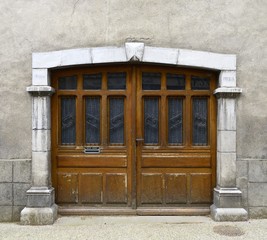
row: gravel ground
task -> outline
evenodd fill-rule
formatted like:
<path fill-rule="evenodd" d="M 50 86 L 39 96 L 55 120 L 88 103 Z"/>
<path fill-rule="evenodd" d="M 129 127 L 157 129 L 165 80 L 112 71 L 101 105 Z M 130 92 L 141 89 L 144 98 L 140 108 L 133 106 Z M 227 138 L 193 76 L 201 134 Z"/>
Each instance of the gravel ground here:
<path fill-rule="evenodd" d="M 54 225 L 46 226 L 23 226 L 18 223 L 0 223 L 0 240 L 9 240 L 13 239 L 20 240 L 28 240 L 32 239 L 39 240 L 47 239 L 56 240 L 62 239 L 75 240 L 73 239 L 92 240 L 104 239 L 111 240 L 139 240 L 143 239 L 148 240 L 174 239 L 176 240 L 215 239 L 221 240 L 234 239 L 267 240 L 267 219 L 257 220 L 250 220 L 246 222 L 214 222 L 208 217 L 184 217 L 180 216 L 168 217 L 152 217 L 132 216 L 122 217 L 116 216 L 112 217 L 94 216 L 77 216 L 73 217 L 59 217 Z"/>

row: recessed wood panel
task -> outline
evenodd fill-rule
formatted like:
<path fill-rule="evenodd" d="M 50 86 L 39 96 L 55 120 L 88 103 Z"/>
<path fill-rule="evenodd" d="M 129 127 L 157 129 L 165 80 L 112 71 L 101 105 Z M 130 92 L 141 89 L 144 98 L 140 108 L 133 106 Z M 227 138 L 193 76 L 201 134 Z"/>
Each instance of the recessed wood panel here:
<path fill-rule="evenodd" d="M 57 202 L 60 203 L 78 203 L 78 174 L 70 173 L 58 173 L 57 178 L 57 184 L 58 182 L 57 189 Z"/>
<path fill-rule="evenodd" d="M 57 157 L 58 161 L 58 167 L 126 167 L 127 165 L 127 157 L 122 155 L 93 155 L 89 156 L 81 155 L 75 154 L 77 155 L 62 155 Z"/>
<path fill-rule="evenodd" d="M 192 174 L 190 175 L 191 187 L 191 203 L 210 203 L 211 201 L 211 174 L 207 173 L 208 174 L 201 173 L 199 174 Z"/>
<path fill-rule="evenodd" d="M 166 174 L 165 177 L 165 201 L 167 204 L 171 204 L 186 203 L 187 201 L 187 181 L 186 174 Z"/>
<path fill-rule="evenodd" d="M 106 174 L 106 202 L 109 203 L 118 203 L 116 204 L 123 203 L 127 203 L 127 175 L 122 173 L 117 173 L 119 174 Z"/>
<path fill-rule="evenodd" d="M 80 199 L 81 203 L 96 204 L 104 203 L 103 202 L 103 174 L 99 173 L 100 174 L 81 174 L 80 179 Z"/>
<path fill-rule="evenodd" d="M 141 203 L 146 204 L 151 203 L 155 204 L 159 204 L 163 203 L 163 178 L 162 174 L 158 174 L 153 173 L 149 174 L 142 174 L 141 179 Z"/>
<path fill-rule="evenodd" d="M 210 167 L 211 163 L 211 157 L 210 155 L 198 154 L 194 155 L 190 154 L 179 156 L 175 154 L 171 155 L 157 154 L 158 155 L 153 154 L 149 154 L 151 155 L 143 156 L 142 161 L 142 167 L 166 167 L 164 168 L 171 167 Z"/>

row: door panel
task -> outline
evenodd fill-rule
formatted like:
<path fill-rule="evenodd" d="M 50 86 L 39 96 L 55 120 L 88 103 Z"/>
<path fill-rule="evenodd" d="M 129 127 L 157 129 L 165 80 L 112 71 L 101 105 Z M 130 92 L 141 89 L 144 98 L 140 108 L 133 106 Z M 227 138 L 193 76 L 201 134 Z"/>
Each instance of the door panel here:
<path fill-rule="evenodd" d="M 137 65 L 119 65 L 58 70 L 52 71 L 52 84 L 56 91 L 52 98 L 52 147 L 53 185 L 56 190 L 56 202 L 61 206 L 80 206 L 92 208 L 104 209 L 109 207 L 128 208 L 138 210 L 152 208 L 148 212 L 153 213 L 153 209 L 170 208 L 198 207 L 209 206 L 212 201 L 212 189 L 215 185 L 216 119 L 215 99 L 213 93 L 217 77 L 216 73 L 199 70 L 172 68 L 168 67 Z"/>
<path fill-rule="evenodd" d="M 187 199 L 187 189 L 186 184 L 187 186 L 187 181 L 186 174 L 176 173 L 169 173 L 165 174 L 165 188 L 164 186 L 165 192 L 166 204 L 185 204 Z"/>
<path fill-rule="evenodd" d="M 190 185 L 191 191 L 191 203 L 210 203 L 211 199 L 211 174 L 209 173 L 192 173 L 191 175 L 190 173 L 191 187 Z"/>
<path fill-rule="evenodd" d="M 141 197 L 141 203 L 144 204 L 162 204 L 163 200 L 163 185 L 162 187 L 163 182 L 163 178 L 162 174 L 156 173 L 142 173 L 141 178 L 141 187 L 140 191 Z"/>
<path fill-rule="evenodd" d="M 82 187 L 80 190 L 80 195 L 82 205 L 83 204 L 102 204 L 103 202 L 103 174 L 97 173 L 81 173 L 80 177 L 81 181 Z"/>
<path fill-rule="evenodd" d="M 113 173 L 111 174 L 106 174 L 106 187 L 107 197 L 106 199 L 107 203 L 119 203 L 126 204 L 127 202 L 127 175 L 123 173 Z"/>
<path fill-rule="evenodd" d="M 213 121 L 215 117 L 214 100 L 212 91 L 215 87 L 215 83 L 214 78 L 199 74 L 200 76 L 185 71 L 184 74 L 174 73 L 171 70 L 165 69 L 158 73 L 159 68 L 139 67 L 137 73 L 137 114 L 136 124 L 138 125 L 137 132 L 137 138 L 145 141 L 137 143 L 137 207 L 172 207 L 185 206 L 189 207 L 200 206 L 208 206 L 212 200 L 212 188 L 214 185 L 215 137 L 214 139 L 215 126 Z"/>
<path fill-rule="evenodd" d="M 66 204 L 87 205 L 92 207 L 119 206 L 131 207 L 132 203 L 131 195 L 132 193 L 132 169 L 128 166 L 132 166 L 132 161 L 133 151 L 131 131 L 130 126 L 134 123 L 131 113 L 133 98 L 130 96 L 132 91 L 130 78 L 131 74 L 131 67 L 120 68 L 116 67 L 108 67 L 103 70 L 103 68 L 91 68 L 60 70 L 53 72 L 53 87 L 57 90 L 52 100 L 52 112 L 53 116 L 52 125 L 52 153 L 54 174 L 53 175 L 53 184 L 56 190 L 56 201 L 60 204 Z"/>
<path fill-rule="evenodd" d="M 57 199 L 58 203 L 78 203 L 78 174 L 74 173 L 69 173 L 59 172 L 57 176 L 58 183 L 57 188 L 58 193 L 58 197 Z"/>

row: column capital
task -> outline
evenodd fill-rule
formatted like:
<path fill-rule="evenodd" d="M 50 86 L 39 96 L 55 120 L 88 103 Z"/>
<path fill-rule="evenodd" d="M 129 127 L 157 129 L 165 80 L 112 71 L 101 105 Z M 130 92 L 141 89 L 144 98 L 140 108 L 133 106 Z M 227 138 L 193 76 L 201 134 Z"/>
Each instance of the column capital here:
<path fill-rule="evenodd" d="M 239 96 L 242 92 L 242 89 L 238 87 L 220 87 L 214 90 L 214 96 L 215 94 L 217 98 L 235 98 Z"/>
<path fill-rule="evenodd" d="M 55 94 L 55 89 L 50 86 L 35 86 L 33 85 L 28 87 L 27 86 L 26 91 L 28 91 L 31 95 L 36 96 L 49 96 L 53 95 L 54 92 Z"/>

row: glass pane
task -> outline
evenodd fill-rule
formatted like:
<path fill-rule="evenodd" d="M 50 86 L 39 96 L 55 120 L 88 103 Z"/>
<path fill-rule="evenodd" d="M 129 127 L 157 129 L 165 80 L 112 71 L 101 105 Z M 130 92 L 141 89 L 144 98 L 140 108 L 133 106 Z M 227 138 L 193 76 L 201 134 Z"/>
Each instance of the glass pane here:
<path fill-rule="evenodd" d="M 185 77 L 184 75 L 172 74 L 168 74 L 166 75 L 167 79 L 167 89 L 170 90 L 184 90 L 185 88 Z"/>
<path fill-rule="evenodd" d="M 182 132 L 183 124 L 183 100 L 180 98 L 174 97 L 170 97 L 168 100 L 168 143 L 171 144 L 182 144 L 183 142 L 183 136 Z"/>
<path fill-rule="evenodd" d="M 209 90 L 210 88 L 210 80 L 209 78 L 193 76 L 191 78 L 191 89 L 194 90 Z"/>
<path fill-rule="evenodd" d="M 66 76 L 68 77 L 63 77 L 59 78 L 58 88 L 61 90 L 73 90 L 77 89 L 77 76 Z"/>
<path fill-rule="evenodd" d="M 122 72 L 120 73 L 109 73 L 107 74 L 108 82 L 108 89 L 111 90 L 122 90 L 126 89 L 126 73 Z"/>
<path fill-rule="evenodd" d="M 109 135 L 110 143 L 113 144 L 123 144 L 124 142 L 124 98 L 122 97 L 113 97 L 109 99 Z"/>
<path fill-rule="evenodd" d="M 207 105 L 208 107 L 208 102 L 207 98 L 194 98 L 193 101 L 193 145 L 207 145 L 208 137 L 208 128 L 207 124 L 208 112 Z"/>
<path fill-rule="evenodd" d="M 144 142 L 147 144 L 157 144 L 159 140 L 159 101 L 158 97 L 148 97 L 144 99 Z"/>
<path fill-rule="evenodd" d="M 83 75 L 83 89 L 88 90 L 99 90 L 101 89 L 102 81 L 102 74 L 100 73 L 98 74 L 89 74 Z"/>
<path fill-rule="evenodd" d="M 86 123 L 86 143 L 89 144 L 99 144 L 100 142 L 100 97 L 87 97 L 85 101 L 85 105 Z"/>
<path fill-rule="evenodd" d="M 76 140 L 76 99 L 73 97 L 62 97 L 61 100 L 61 144 L 75 144 Z"/>
<path fill-rule="evenodd" d="M 156 73 L 144 72 L 142 74 L 142 89 L 145 90 L 160 90 L 161 88 L 161 75 L 160 73 Z"/>

